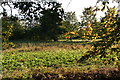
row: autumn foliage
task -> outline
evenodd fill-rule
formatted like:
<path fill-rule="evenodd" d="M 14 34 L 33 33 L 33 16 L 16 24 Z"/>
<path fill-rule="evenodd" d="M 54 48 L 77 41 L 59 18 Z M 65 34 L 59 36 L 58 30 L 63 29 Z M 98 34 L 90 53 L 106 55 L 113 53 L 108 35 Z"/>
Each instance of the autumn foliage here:
<path fill-rule="evenodd" d="M 119 47 L 115 47 L 115 46 L 120 44 L 120 25 L 119 27 L 120 23 L 120 18 L 118 16 L 118 11 L 114 8 L 108 8 L 107 6 L 108 9 L 106 13 L 105 17 L 102 18 L 99 24 L 99 26 L 96 30 L 95 27 L 94 29 L 95 25 L 91 23 L 89 26 L 89 28 L 88 28 L 89 30 L 85 29 L 87 30 L 85 34 L 84 32 L 84 37 L 86 38 L 87 36 L 87 39 L 91 39 L 94 43 L 95 42 L 91 48 L 91 50 L 87 52 L 89 53 L 89 54 L 82 57 L 81 60 L 84 59 L 98 55 L 101 55 L 101 57 L 106 57 L 107 54 L 111 54 L 115 53 L 119 54 L 120 53 L 120 49 Z M 102 39 L 96 42 L 94 41 L 97 39 Z M 93 32 L 96 31 L 96 33 Z M 101 10 L 103 10 L 102 8 Z M 87 24 L 86 26 L 88 26 Z M 86 35 L 87 34 L 89 35 Z"/>
<path fill-rule="evenodd" d="M 64 34 L 65 38 L 68 39 L 72 40 L 72 38 L 79 35 L 77 32 L 68 32 Z"/>

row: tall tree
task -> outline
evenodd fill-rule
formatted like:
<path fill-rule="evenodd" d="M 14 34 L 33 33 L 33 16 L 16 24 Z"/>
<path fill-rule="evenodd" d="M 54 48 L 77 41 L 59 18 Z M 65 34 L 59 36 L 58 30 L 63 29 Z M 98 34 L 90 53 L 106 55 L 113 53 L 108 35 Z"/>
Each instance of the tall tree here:
<path fill-rule="evenodd" d="M 64 12 L 62 8 L 61 9 L 61 4 L 55 2 L 51 2 L 47 4 L 51 5 L 51 8 L 48 8 L 42 11 L 41 12 L 42 15 L 40 19 L 41 25 L 41 35 L 45 37 L 42 38 L 49 39 L 54 39 L 52 40 L 56 41 L 58 40 L 58 36 L 63 33 L 64 29 L 63 29 L 60 27 L 58 27 L 62 24 L 61 23 L 63 16 Z"/>
<path fill-rule="evenodd" d="M 79 24 L 76 16 L 75 12 L 66 12 L 64 17 L 63 24 L 63 25 L 67 31 L 68 32 L 73 32 L 76 31 L 74 32 L 78 31 Z"/>

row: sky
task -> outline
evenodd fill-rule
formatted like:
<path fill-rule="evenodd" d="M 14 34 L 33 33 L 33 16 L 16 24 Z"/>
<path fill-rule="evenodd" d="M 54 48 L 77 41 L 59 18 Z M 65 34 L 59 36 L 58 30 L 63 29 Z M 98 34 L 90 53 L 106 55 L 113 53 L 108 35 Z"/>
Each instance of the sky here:
<path fill-rule="evenodd" d="M 97 1 L 98 0 L 56 0 L 61 3 L 62 3 L 62 7 L 64 8 L 65 12 L 68 12 L 73 11 L 74 12 L 75 11 L 77 17 L 80 22 L 80 16 L 81 16 L 84 9 L 85 8 L 86 8 L 90 6 L 95 6 L 95 5 Z M 110 0 L 109 6 L 111 7 L 116 6 L 117 8 L 118 4 L 114 2 L 113 4 L 112 0 Z M 100 16 L 104 16 L 104 13 L 102 12 L 97 12 L 97 17 L 99 20 Z M 15 10 L 12 12 L 15 14 L 18 12 Z M 96 5 L 100 6 L 101 4 L 101 2 L 100 2 Z"/>
<path fill-rule="evenodd" d="M 62 7 L 66 10 L 64 11 L 75 11 L 77 16 L 78 20 L 80 20 L 80 16 L 82 15 L 82 10 L 83 12 L 84 8 L 91 6 L 95 6 L 97 1 L 98 0 L 57 0 L 57 1 L 62 3 Z M 111 7 L 112 7 L 116 6 L 117 8 L 118 4 L 119 3 L 113 2 L 111 1 L 113 0 L 108 1 L 110 2 L 109 5 Z M 97 17 L 99 20 L 100 16 L 104 16 L 104 13 L 102 12 L 97 12 L 98 16 L 97 14 Z M 96 5 L 100 6 L 101 4 L 101 2 L 100 2 Z M 70 4 L 69 5 L 69 3 L 70 3 Z"/>

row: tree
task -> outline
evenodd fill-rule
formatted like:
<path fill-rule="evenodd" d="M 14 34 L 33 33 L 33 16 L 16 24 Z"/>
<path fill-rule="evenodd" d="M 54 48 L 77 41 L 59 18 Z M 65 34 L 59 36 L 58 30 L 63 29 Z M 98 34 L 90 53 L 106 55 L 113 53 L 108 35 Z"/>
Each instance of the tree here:
<path fill-rule="evenodd" d="M 38 40 L 52 40 L 57 41 L 58 38 L 60 34 L 62 34 L 64 31 L 64 29 L 60 27 L 64 12 L 63 7 L 62 9 L 61 4 L 54 1 L 50 2 L 51 1 L 45 1 L 47 0 L 43 1 L 43 0 L 39 2 L 36 1 L 32 2 L 2 2 L 3 5 L 2 4 L 3 10 L 4 16 L 6 12 L 7 15 L 7 13 L 4 7 L 3 6 L 6 5 L 10 5 L 9 6 L 11 9 L 11 13 L 13 8 L 18 10 L 19 15 L 16 17 L 19 17 L 20 21 L 24 21 L 25 22 L 26 30 L 25 30 L 27 35 L 25 35 L 29 37 L 28 38 L 34 39 L 36 38 Z M 19 35 L 24 34 L 20 32 L 22 32 L 22 28 L 21 30 L 16 28 L 15 32 L 14 30 L 15 35 L 11 37 L 14 38 L 15 38 L 16 33 L 19 32 L 22 34 L 16 34 Z"/>
<path fill-rule="evenodd" d="M 78 31 L 79 24 L 76 16 L 75 12 L 66 12 L 64 18 L 63 23 L 62 21 L 62 26 L 64 26 L 67 32 L 73 32 L 76 31 L 74 32 Z"/>
<path fill-rule="evenodd" d="M 11 46 L 12 47 L 15 45 L 11 42 L 9 42 L 9 38 L 14 34 L 12 34 L 14 26 L 13 24 L 15 23 L 16 19 L 15 17 L 11 16 L 12 17 L 3 16 L 2 19 L 2 47 L 3 49 L 7 49 Z"/>
<path fill-rule="evenodd" d="M 83 12 L 83 16 L 80 17 L 82 18 L 80 31 L 83 31 L 81 32 L 82 38 L 88 39 L 92 39 L 93 38 L 92 34 L 95 34 L 95 28 L 97 31 L 98 26 L 99 27 L 98 23 L 100 22 L 97 21 L 96 14 L 96 10 L 98 10 L 98 8 L 91 7 L 85 8 Z M 94 30 L 94 31 L 93 32 L 93 30 Z"/>
<path fill-rule="evenodd" d="M 19 21 L 21 20 L 15 20 L 13 23 L 14 28 L 13 29 L 12 34 L 9 39 L 10 40 L 22 40 L 26 38 L 25 35 L 26 37 L 26 30 L 25 26 L 23 26 L 21 22 Z"/>
<path fill-rule="evenodd" d="M 49 3 L 51 6 L 51 8 L 48 8 L 42 11 L 41 12 L 42 15 L 40 19 L 41 25 L 41 29 L 40 27 L 41 31 L 41 35 L 45 37 L 41 37 L 44 38 L 46 41 L 46 39 L 50 40 L 48 39 L 54 39 L 52 40 L 57 41 L 58 40 L 58 36 L 63 33 L 64 29 L 63 29 L 59 27 L 61 24 L 62 18 L 64 13 L 62 7 L 61 9 L 61 4 L 54 2 Z"/>
<path fill-rule="evenodd" d="M 79 27 L 79 23 L 76 16 L 75 12 L 66 12 L 64 15 L 64 19 L 63 19 L 61 27 L 63 27 L 66 31 L 65 30 L 66 33 L 62 36 L 65 37 L 67 39 L 73 40 L 71 39 L 74 38 L 78 36 L 78 32 L 77 34 Z"/>
<path fill-rule="evenodd" d="M 119 29 L 120 22 L 120 18 L 118 16 L 118 11 L 114 8 L 110 8 L 104 4 L 102 4 L 108 8 L 108 9 L 106 13 L 106 16 L 101 19 L 99 28 L 97 30 L 95 34 L 91 34 L 93 38 L 93 42 L 96 38 L 100 38 L 101 40 L 94 43 L 90 51 L 87 52 L 90 53 L 86 55 L 81 58 L 80 61 L 84 59 L 88 59 L 89 57 L 98 56 L 96 55 L 101 55 L 101 57 L 106 57 L 107 54 L 117 54 L 117 56 L 120 52 L 120 48 L 119 47 L 115 47 L 116 44 L 117 46 L 120 42 L 120 27 Z M 101 10 L 103 10 L 102 8 Z"/>
<path fill-rule="evenodd" d="M 30 27 L 31 25 L 31 28 L 32 31 L 37 30 L 36 29 L 32 27 L 36 27 L 35 26 L 34 24 L 38 24 L 40 26 L 36 28 L 38 29 L 39 27 L 39 39 L 44 40 L 50 40 L 54 39 L 52 40 L 57 41 L 60 34 L 62 34 L 64 30 L 58 26 L 62 24 L 61 23 L 64 12 L 61 6 L 62 5 L 56 2 L 44 2 L 40 3 L 34 2 L 16 2 L 18 3 L 13 3 L 13 4 L 15 8 L 19 8 L 19 12 L 22 13 L 22 16 L 26 17 L 23 19 L 27 20 L 28 23 L 26 24 L 30 24 L 28 26 Z M 33 29 L 35 29 L 33 30 L 32 29 Z"/>

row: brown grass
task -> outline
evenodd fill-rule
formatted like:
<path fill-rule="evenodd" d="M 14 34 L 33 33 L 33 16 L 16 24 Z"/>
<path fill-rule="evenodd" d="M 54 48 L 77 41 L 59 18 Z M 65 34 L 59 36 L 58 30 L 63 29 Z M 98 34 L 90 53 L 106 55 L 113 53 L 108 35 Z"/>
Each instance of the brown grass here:
<path fill-rule="evenodd" d="M 54 46 L 49 45 L 35 46 L 29 46 L 31 47 L 26 46 L 18 48 L 12 48 L 2 51 L 5 52 L 28 52 L 41 51 L 50 51 L 61 50 L 65 50 L 63 49 L 67 50 L 71 50 L 82 49 L 88 49 L 92 46 L 90 45 L 86 45 L 86 46 L 79 44 L 78 45 L 76 44 L 77 45 L 67 44 L 65 45 L 52 45 Z"/>

